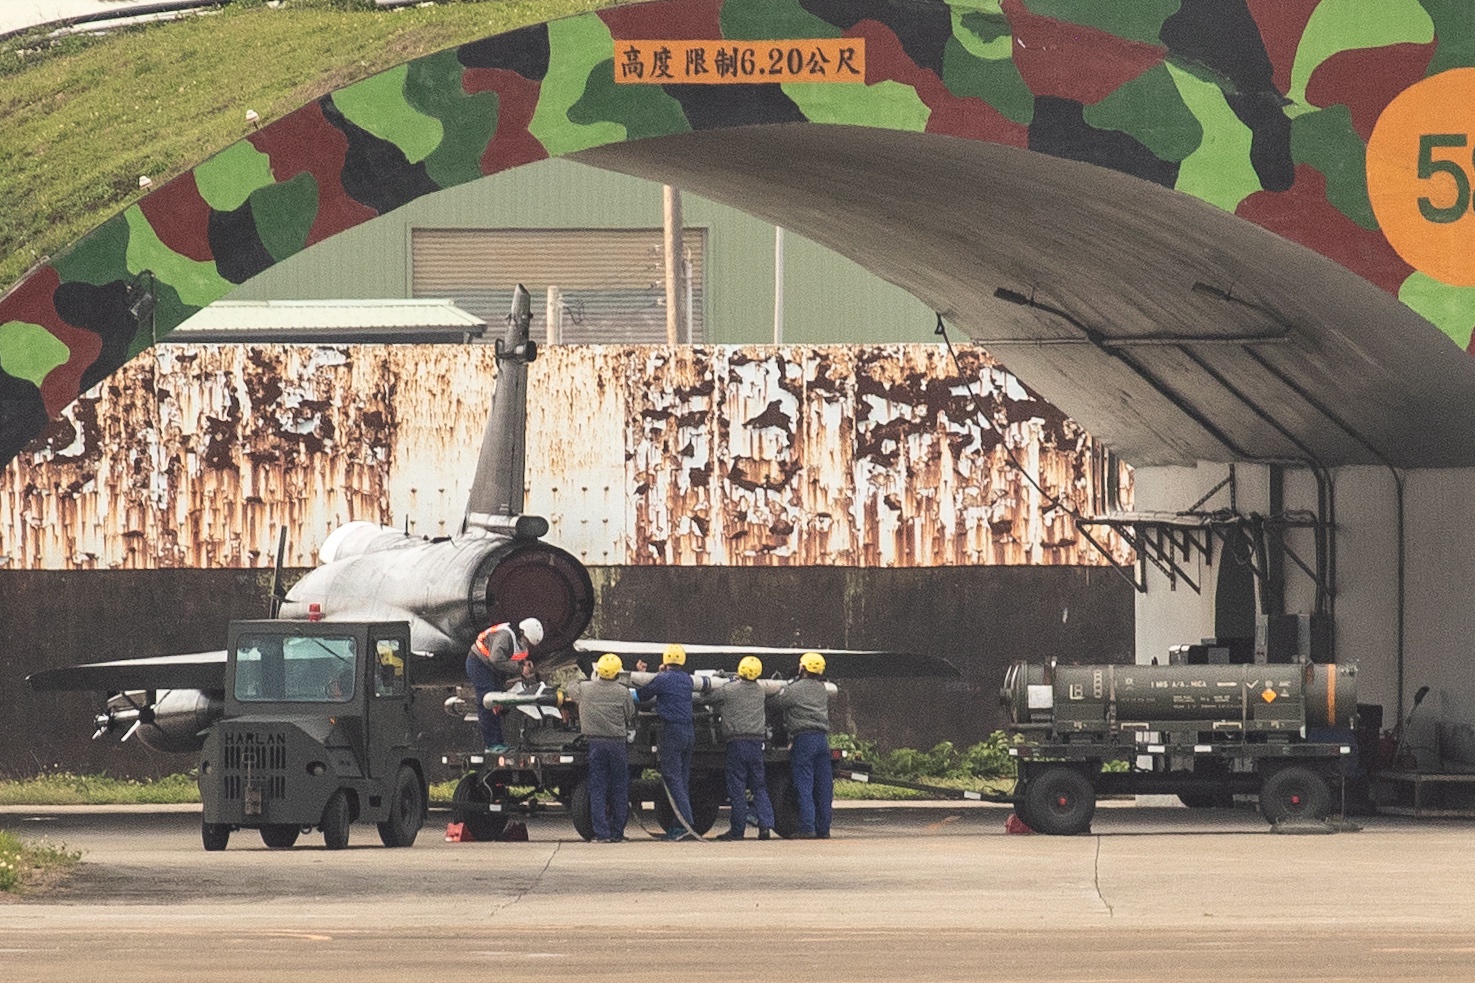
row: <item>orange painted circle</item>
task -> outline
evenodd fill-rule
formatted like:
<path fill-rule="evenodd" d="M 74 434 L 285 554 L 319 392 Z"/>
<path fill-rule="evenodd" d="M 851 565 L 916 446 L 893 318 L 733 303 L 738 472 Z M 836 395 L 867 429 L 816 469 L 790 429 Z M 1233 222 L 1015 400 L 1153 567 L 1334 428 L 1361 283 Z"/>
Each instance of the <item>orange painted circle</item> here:
<path fill-rule="evenodd" d="M 1367 146 L 1366 173 L 1370 203 L 1386 239 L 1403 259 L 1418 270 L 1449 285 L 1475 286 L 1475 67 L 1448 70 L 1414 84 L 1393 99 L 1379 117 Z"/>

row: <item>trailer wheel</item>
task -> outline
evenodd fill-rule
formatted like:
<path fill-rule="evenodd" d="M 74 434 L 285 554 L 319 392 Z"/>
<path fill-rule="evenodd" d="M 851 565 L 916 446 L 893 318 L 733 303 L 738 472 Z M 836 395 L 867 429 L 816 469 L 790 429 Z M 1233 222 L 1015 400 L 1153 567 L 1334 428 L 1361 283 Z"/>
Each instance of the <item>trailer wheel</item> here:
<path fill-rule="evenodd" d="M 1323 819 L 1330 813 L 1331 803 L 1330 792 L 1324 779 L 1313 771 L 1299 766 L 1288 766 L 1274 771 L 1264 779 L 1259 797 L 1260 811 L 1267 821 L 1274 824 L 1290 819 L 1301 818 L 1315 820 Z"/>
<path fill-rule="evenodd" d="M 1058 766 L 1048 768 L 1030 779 L 1024 793 L 1025 814 L 1021 817 L 1029 827 L 1041 833 L 1053 835 L 1074 835 L 1088 831 L 1096 806 L 1094 788 L 1085 774 L 1073 768 Z"/>
<path fill-rule="evenodd" d="M 506 814 L 467 810 L 465 806 L 490 804 L 495 798 L 483 781 L 480 773 L 473 772 L 462 777 L 452 794 L 452 823 L 462 823 L 474 841 L 494 841 L 502 835 L 507 823 Z"/>
<path fill-rule="evenodd" d="M 783 839 L 793 838 L 799 830 L 799 816 L 796 792 L 794 788 L 791 775 L 787 768 L 769 770 L 767 774 L 767 783 L 770 800 L 774 811 L 775 822 L 774 831 Z"/>
<path fill-rule="evenodd" d="M 338 850 L 346 847 L 349 839 L 349 831 L 352 819 L 351 805 L 347 793 L 342 789 L 337 789 L 329 799 L 325 808 L 321 824 L 321 828 L 325 839 L 325 845 L 328 850 Z"/>
<path fill-rule="evenodd" d="M 693 827 L 698 834 L 705 835 L 714 826 L 725 797 L 725 780 L 720 776 L 705 775 L 697 777 L 692 781 L 689 792 L 693 816 Z"/>
<path fill-rule="evenodd" d="M 301 829 L 297 825 L 283 824 L 270 824 L 260 828 L 261 839 L 266 846 L 273 849 L 284 849 L 291 848 L 297 840 Z"/>
<path fill-rule="evenodd" d="M 570 798 L 569 807 L 571 817 L 575 830 L 584 841 L 592 841 L 595 835 L 592 820 L 592 806 L 590 790 L 587 781 L 581 781 L 575 787 Z"/>
<path fill-rule="evenodd" d="M 1013 801 L 1013 808 L 1014 814 L 1018 819 L 1021 822 L 1032 830 L 1035 828 L 1030 821 L 1028 814 L 1028 805 L 1026 797 L 1022 790 L 1018 790 Z"/>
<path fill-rule="evenodd" d="M 401 766 L 397 774 L 389 802 L 390 810 L 386 820 L 377 824 L 381 840 L 386 847 L 405 847 L 412 846 L 425 820 L 426 804 L 420 780 L 414 770 L 407 766 Z"/>
<path fill-rule="evenodd" d="M 224 824 L 203 822 L 201 829 L 203 849 L 208 852 L 218 852 L 226 849 L 231 833 L 231 826 Z"/>

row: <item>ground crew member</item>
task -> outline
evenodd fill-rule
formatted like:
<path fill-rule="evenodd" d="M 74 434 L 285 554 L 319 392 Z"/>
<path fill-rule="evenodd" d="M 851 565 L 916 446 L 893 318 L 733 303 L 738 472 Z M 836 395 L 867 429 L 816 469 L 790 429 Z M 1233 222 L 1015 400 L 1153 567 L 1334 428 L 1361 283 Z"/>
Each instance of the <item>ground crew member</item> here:
<path fill-rule="evenodd" d="M 686 653 L 681 645 L 673 643 L 665 647 L 660 668 L 652 681 L 638 690 L 637 697 L 642 703 L 653 700 L 662 725 L 657 745 L 657 755 L 660 774 L 677 816 L 664 838 L 673 841 L 695 838 L 689 794 L 690 769 L 694 744 L 693 679 L 685 667 Z"/>
<path fill-rule="evenodd" d="M 629 807 L 629 771 L 627 743 L 635 722 L 635 705 L 630 690 L 616 678 L 623 670 L 622 660 L 614 653 L 606 653 L 596 662 L 594 680 L 581 680 L 571 683 L 567 691 L 569 698 L 578 704 L 580 729 L 587 741 L 591 819 L 595 843 L 623 842 Z"/>
<path fill-rule="evenodd" d="M 816 652 L 806 652 L 801 657 L 798 677 L 772 698 L 775 706 L 782 711 L 785 728 L 790 738 L 790 762 L 799 816 L 799 828 L 795 838 L 829 838 L 831 826 L 833 783 L 829 742 L 829 695 L 824 680 L 825 662 L 823 656 Z"/>
<path fill-rule="evenodd" d="M 543 626 L 537 618 L 522 619 L 514 630 L 510 623 L 495 624 L 481 632 L 469 650 L 466 662 L 467 677 L 475 691 L 478 717 L 483 739 L 484 750 L 489 754 L 507 751 L 499 715 L 482 704 L 486 693 L 503 690 L 510 679 L 521 674 L 520 662 L 528 658 L 528 650 L 540 643 L 544 636 Z"/>
<path fill-rule="evenodd" d="M 738 679 L 714 689 L 708 700 L 719 709 L 721 734 L 726 744 L 725 773 L 731 816 L 729 831 L 714 837 L 719 840 L 740 840 L 744 838 L 747 819 L 747 791 L 751 789 L 759 826 L 758 840 L 769 840 L 774 822 L 774 814 L 766 786 L 763 751 L 766 734 L 765 694 L 757 681 L 762 673 L 762 662 L 754 656 L 747 656 L 740 661 L 737 671 Z"/>

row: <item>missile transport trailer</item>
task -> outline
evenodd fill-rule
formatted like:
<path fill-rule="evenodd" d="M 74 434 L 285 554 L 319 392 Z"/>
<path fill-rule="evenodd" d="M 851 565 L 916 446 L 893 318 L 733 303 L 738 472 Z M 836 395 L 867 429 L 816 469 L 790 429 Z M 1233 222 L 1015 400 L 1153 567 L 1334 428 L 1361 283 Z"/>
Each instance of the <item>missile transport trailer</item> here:
<path fill-rule="evenodd" d="M 203 804 L 202 839 L 206 851 L 224 850 L 233 830 L 255 829 L 269 848 L 290 848 L 304 830 L 321 829 L 328 850 L 347 846 L 352 821 L 375 821 L 382 842 L 389 847 L 411 846 L 425 821 L 427 801 L 425 773 L 416 742 L 407 664 L 410 627 L 404 622 L 342 622 L 271 620 L 234 622 L 229 626 L 224 698 L 219 717 L 209 724 L 200 756 L 198 780 Z"/>
<path fill-rule="evenodd" d="M 1356 666 L 1327 664 L 1145 665 L 1061 665 L 1015 662 L 1007 672 L 1001 695 L 1019 771 L 1013 802 L 1020 818 L 1039 833 L 1072 834 L 1088 831 L 1098 796 L 1117 794 L 1174 794 L 1190 805 L 1229 805 L 1235 795 L 1256 795 L 1263 816 L 1274 824 L 1290 818 L 1324 819 L 1332 810 L 1334 790 L 1340 792 L 1353 762 L 1356 703 Z"/>

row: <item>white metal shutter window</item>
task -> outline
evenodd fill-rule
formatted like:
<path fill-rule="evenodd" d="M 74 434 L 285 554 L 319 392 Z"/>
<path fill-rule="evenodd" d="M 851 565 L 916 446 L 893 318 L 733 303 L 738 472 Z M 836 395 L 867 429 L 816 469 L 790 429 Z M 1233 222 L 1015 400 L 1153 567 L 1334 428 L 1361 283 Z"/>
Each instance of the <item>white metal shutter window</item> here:
<path fill-rule="evenodd" d="M 412 290 L 414 297 L 445 297 L 488 322 L 488 337 L 496 337 L 510 307 L 513 287 L 520 282 L 533 294 L 536 339 L 543 338 L 543 300 L 550 285 L 561 289 L 564 309 L 561 338 L 567 343 L 624 344 L 664 344 L 666 339 L 663 230 L 653 229 L 412 229 Z M 706 228 L 685 228 L 682 242 L 691 267 L 691 340 L 698 343 L 704 339 Z"/>

